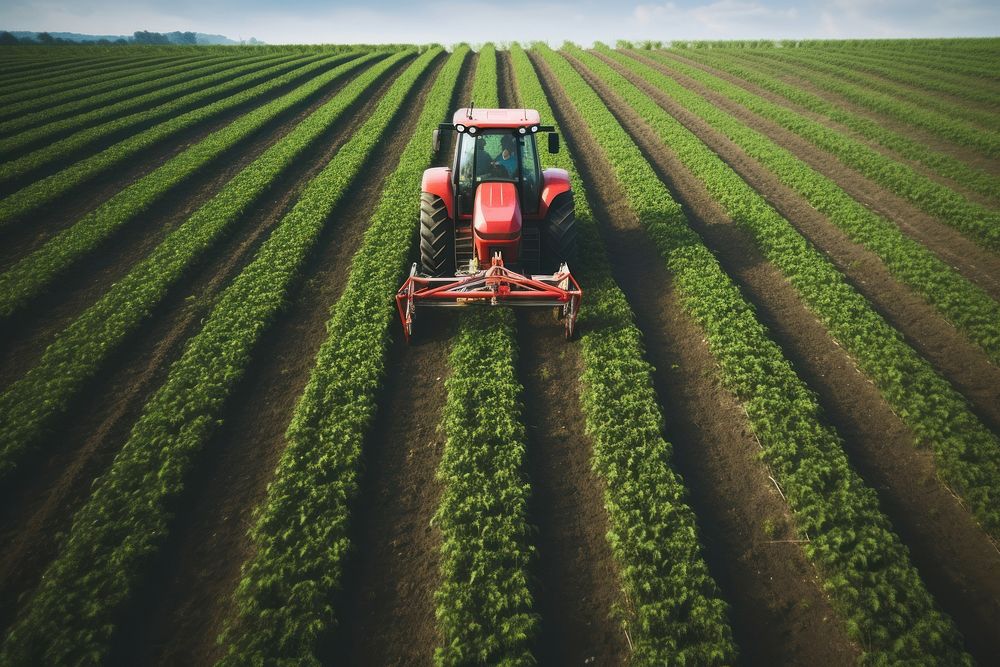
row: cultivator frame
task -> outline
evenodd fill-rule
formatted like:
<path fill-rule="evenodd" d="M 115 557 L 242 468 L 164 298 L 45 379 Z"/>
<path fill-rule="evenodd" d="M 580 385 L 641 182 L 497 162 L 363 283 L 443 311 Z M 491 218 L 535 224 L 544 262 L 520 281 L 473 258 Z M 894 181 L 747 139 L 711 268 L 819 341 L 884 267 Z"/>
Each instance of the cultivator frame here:
<path fill-rule="evenodd" d="M 413 264 L 408 278 L 398 291 L 396 297 L 397 308 L 407 343 L 413 334 L 413 321 L 417 308 L 428 307 L 501 306 L 526 307 L 553 307 L 564 322 L 566 339 L 573 336 L 582 298 L 582 290 L 564 262 L 555 274 L 526 276 L 504 267 L 502 256 L 495 254 L 488 268 L 450 277 L 429 277 L 418 274 L 417 263 Z"/>

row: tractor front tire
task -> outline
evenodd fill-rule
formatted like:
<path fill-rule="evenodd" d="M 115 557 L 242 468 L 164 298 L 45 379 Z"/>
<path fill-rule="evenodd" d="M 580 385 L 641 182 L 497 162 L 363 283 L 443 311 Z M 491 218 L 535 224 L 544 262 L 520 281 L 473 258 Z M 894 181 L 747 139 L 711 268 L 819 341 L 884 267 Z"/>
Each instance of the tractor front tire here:
<path fill-rule="evenodd" d="M 422 274 L 436 277 L 454 274 L 454 227 L 449 217 L 444 200 L 439 196 L 425 192 L 421 193 L 420 211 L 420 249 Z"/>
<path fill-rule="evenodd" d="M 573 193 L 569 191 L 558 195 L 549 207 L 546 219 L 541 231 L 542 269 L 548 273 L 553 273 L 558 270 L 561 263 L 565 262 L 572 267 L 577 257 L 577 234 Z"/>

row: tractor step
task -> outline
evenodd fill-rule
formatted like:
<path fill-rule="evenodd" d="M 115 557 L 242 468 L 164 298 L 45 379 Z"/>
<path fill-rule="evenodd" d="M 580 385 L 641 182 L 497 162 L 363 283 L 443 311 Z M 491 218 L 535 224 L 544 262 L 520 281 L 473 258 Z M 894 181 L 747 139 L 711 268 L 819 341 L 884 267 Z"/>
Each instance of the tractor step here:
<path fill-rule="evenodd" d="M 458 271 L 465 271 L 474 257 L 474 248 L 473 229 L 471 224 L 465 225 L 455 225 L 455 266 Z"/>

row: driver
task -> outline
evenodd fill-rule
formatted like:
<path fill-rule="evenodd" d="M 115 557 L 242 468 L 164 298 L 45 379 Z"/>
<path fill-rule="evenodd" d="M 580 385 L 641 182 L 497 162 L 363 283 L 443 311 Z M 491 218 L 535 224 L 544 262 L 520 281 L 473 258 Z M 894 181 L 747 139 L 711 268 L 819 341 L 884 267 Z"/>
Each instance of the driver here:
<path fill-rule="evenodd" d="M 506 134 L 501 136 L 501 153 L 495 158 L 494 163 L 504 168 L 510 177 L 514 177 L 517 167 L 517 159 L 514 150 L 516 141 L 512 135 Z"/>

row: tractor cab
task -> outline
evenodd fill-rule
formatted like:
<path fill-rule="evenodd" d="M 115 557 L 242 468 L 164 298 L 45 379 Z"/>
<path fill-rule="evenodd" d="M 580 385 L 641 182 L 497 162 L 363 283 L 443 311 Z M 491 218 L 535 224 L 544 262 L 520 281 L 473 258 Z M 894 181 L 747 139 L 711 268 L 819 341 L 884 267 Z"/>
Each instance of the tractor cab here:
<path fill-rule="evenodd" d="M 559 138 L 552 126 L 542 125 L 538 111 L 531 109 L 493 109 L 468 107 L 455 112 L 450 123 L 442 123 L 433 133 L 434 150 L 439 150 L 442 133 L 454 133 L 455 149 L 450 167 L 431 168 L 424 171 L 420 204 L 420 263 L 414 265 L 410 278 L 396 295 L 407 338 L 412 328 L 413 315 L 418 306 L 494 305 L 553 306 L 566 319 L 567 335 L 571 335 L 582 295 L 567 266 L 575 261 L 577 241 L 573 195 L 568 173 L 564 169 L 542 168 L 535 138 L 546 133 L 549 154 L 559 151 Z"/>

